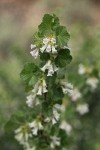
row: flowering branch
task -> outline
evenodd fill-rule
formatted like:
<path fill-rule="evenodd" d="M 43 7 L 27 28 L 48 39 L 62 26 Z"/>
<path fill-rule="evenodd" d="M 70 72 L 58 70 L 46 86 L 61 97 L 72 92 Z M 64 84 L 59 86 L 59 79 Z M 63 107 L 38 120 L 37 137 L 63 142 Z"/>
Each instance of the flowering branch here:
<path fill-rule="evenodd" d="M 24 125 L 15 130 L 15 137 L 20 143 L 24 148 L 26 150 L 50 150 L 63 149 L 64 145 L 62 140 L 64 136 L 66 136 L 64 129 L 61 124 L 61 107 L 64 95 L 65 94 L 71 94 L 73 88 L 72 84 L 68 83 L 69 82 L 64 81 L 64 76 L 65 72 L 62 72 L 61 69 L 71 62 L 72 58 L 70 54 L 70 50 L 68 47 L 69 34 L 66 29 L 66 27 L 60 25 L 59 19 L 54 14 L 52 15 L 46 14 L 43 18 L 42 22 L 38 27 L 39 31 L 34 34 L 34 44 L 31 44 L 31 50 L 30 54 L 31 54 L 34 60 L 34 63 L 27 63 L 21 73 L 21 77 L 25 84 L 25 88 L 27 92 L 30 92 L 29 96 L 27 96 L 27 100 L 26 102 L 31 112 L 31 109 L 34 114 L 32 117 L 30 113 L 30 120 L 28 117 L 25 121 Z M 38 64 L 34 64 L 36 59 L 38 60 Z M 70 128 L 70 125 L 69 125 L 65 123 L 66 126 Z M 66 142 L 65 145 L 67 144 Z"/>

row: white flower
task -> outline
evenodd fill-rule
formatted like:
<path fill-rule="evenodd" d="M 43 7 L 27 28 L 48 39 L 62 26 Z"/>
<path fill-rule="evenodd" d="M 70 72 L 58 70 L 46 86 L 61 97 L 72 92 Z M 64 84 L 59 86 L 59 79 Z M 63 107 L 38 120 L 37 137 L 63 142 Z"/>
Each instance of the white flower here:
<path fill-rule="evenodd" d="M 65 82 L 61 82 L 62 88 L 64 94 L 70 94 L 71 95 L 73 91 L 73 85 L 71 83 Z"/>
<path fill-rule="evenodd" d="M 30 127 L 33 135 L 37 135 L 38 134 L 38 130 L 43 130 L 44 127 L 43 126 L 40 121 L 36 120 L 34 121 L 30 123 L 29 122 L 29 127 Z"/>
<path fill-rule="evenodd" d="M 34 50 L 29 53 L 36 59 L 39 55 L 39 49 L 37 47 L 36 49 L 36 45 L 32 45 L 31 43 L 31 49 L 32 49 Z"/>
<path fill-rule="evenodd" d="M 44 44 L 42 48 L 40 48 L 40 51 L 43 53 L 45 51 L 49 53 L 51 53 L 56 54 L 57 52 L 56 48 L 55 50 L 56 39 L 52 37 L 48 37 L 47 39 L 47 37 L 43 39 L 43 44 Z"/>
<path fill-rule="evenodd" d="M 52 48 L 51 44 L 48 44 L 46 48 L 46 52 L 50 53 Z"/>
<path fill-rule="evenodd" d="M 71 95 L 70 94 L 72 101 L 76 102 L 74 101 L 77 101 L 80 97 L 81 99 L 81 94 L 77 88 L 76 88 L 74 89 L 73 90 L 73 91 Z"/>
<path fill-rule="evenodd" d="M 52 47 L 52 53 L 55 54 L 57 53 L 57 51 L 53 45 Z"/>
<path fill-rule="evenodd" d="M 46 83 L 44 79 L 40 79 L 35 85 L 33 90 L 31 91 L 35 94 L 34 95 L 36 94 L 39 95 L 43 95 L 41 94 L 44 93 L 48 92 Z"/>
<path fill-rule="evenodd" d="M 93 91 L 94 90 L 96 89 L 99 82 L 99 80 L 97 78 L 93 77 L 89 78 L 88 78 L 86 82 L 88 86 L 89 85 Z"/>
<path fill-rule="evenodd" d="M 55 110 L 53 110 L 53 115 L 52 120 L 52 124 L 56 124 L 57 122 L 57 120 L 58 122 L 60 118 L 60 114 Z"/>
<path fill-rule="evenodd" d="M 68 123 L 66 121 L 62 121 L 61 125 L 60 126 L 61 129 L 65 130 L 66 134 L 70 135 L 70 134 L 72 130 L 72 126 Z"/>
<path fill-rule="evenodd" d="M 52 64 L 51 60 L 49 60 L 41 69 L 44 73 L 47 68 L 48 72 L 47 76 L 52 76 L 54 73 L 55 72 L 59 69 L 54 65 L 56 64 Z"/>
<path fill-rule="evenodd" d="M 31 44 L 30 48 L 31 46 L 31 49 L 36 48 L 36 45 Z"/>
<path fill-rule="evenodd" d="M 57 123 L 59 121 L 60 117 L 60 113 L 58 111 L 62 110 L 61 109 L 61 105 L 57 104 L 56 103 L 53 107 L 53 113 L 51 117 L 44 118 L 46 119 L 44 121 L 48 123 L 49 122 L 51 121 L 53 125 Z"/>
<path fill-rule="evenodd" d="M 35 95 L 37 93 L 40 81 L 38 81 L 34 86 L 33 90 L 32 91 Z"/>
<path fill-rule="evenodd" d="M 42 86 L 41 84 L 38 88 L 37 96 L 38 95 L 42 95 Z"/>
<path fill-rule="evenodd" d="M 88 104 L 78 104 L 77 108 L 76 109 L 77 112 L 81 115 L 83 115 L 89 112 L 89 108 Z"/>
<path fill-rule="evenodd" d="M 57 111 L 61 110 L 61 105 L 59 104 L 55 104 L 53 107 L 54 110 L 59 110 Z"/>
<path fill-rule="evenodd" d="M 48 117 L 43 120 L 48 123 L 52 120 L 50 119 L 52 118 Z"/>
<path fill-rule="evenodd" d="M 60 138 L 55 136 L 51 136 L 51 141 L 52 139 L 50 146 L 53 150 L 56 146 L 60 146 Z"/>
<path fill-rule="evenodd" d="M 33 108 L 34 106 L 40 104 L 39 100 L 36 96 L 36 94 L 32 95 L 27 96 L 27 101 L 26 102 L 28 106 L 29 107 Z"/>
<path fill-rule="evenodd" d="M 82 64 L 80 64 L 78 69 L 78 73 L 81 75 L 82 75 L 86 73 L 86 69 L 84 65 Z"/>
<path fill-rule="evenodd" d="M 39 83 L 37 95 L 42 95 L 42 93 L 44 93 L 48 92 L 46 83 L 44 79 L 43 80 L 42 79 L 40 83 Z"/>
<path fill-rule="evenodd" d="M 32 134 L 28 134 L 27 130 L 22 127 L 19 127 L 19 128 L 15 130 L 15 138 L 21 145 L 25 145 L 28 141 L 28 139 L 31 135 Z"/>
<path fill-rule="evenodd" d="M 47 46 L 45 44 L 41 49 L 40 47 L 40 51 L 43 53 L 45 50 Z"/>
<path fill-rule="evenodd" d="M 52 124 L 56 124 L 57 122 L 57 120 L 58 122 L 60 118 L 60 114 L 61 113 L 57 112 L 61 110 L 61 106 L 59 104 L 55 104 L 53 107 L 53 117 L 50 119 L 52 120 Z"/>

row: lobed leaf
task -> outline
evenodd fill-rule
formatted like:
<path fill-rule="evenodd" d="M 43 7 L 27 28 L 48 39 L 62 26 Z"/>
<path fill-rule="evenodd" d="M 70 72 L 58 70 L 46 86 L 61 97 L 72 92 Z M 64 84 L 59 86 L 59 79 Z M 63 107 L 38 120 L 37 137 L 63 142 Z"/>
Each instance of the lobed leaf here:
<path fill-rule="evenodd" d="M 61 67 L 66 67 L 66 65 L 70 63 L 72 59 L 72 56 L 70 54 L 70 50 L 65 48 L 66 49 L 60 49 L 57 56 L 55 60 L 55 63 L 57 66 L 63 68 Z"/>
<path fill-rule="evenodd" d="M 59 26 L 56 28 L 56 32 L 55 30 L 57 41 L 57 45 L 59 45 L 59 47 L 62 47 L 67 44 L 68 40 L 69 40 L 70 36 L 66 29 L 67 28 L 63 26 Z"/>
<path fill-rule="evenodd" d="M 38 77 L 40 73 L 40 71 L 38 67 L 33 63 L 29 63 L 25 64 L 25 65 L 23 69 L 20 74 L 21 79 L 23 80 L 26 86 L 26 90 L 31 90 L 31 89 L 37 81 Z"/>

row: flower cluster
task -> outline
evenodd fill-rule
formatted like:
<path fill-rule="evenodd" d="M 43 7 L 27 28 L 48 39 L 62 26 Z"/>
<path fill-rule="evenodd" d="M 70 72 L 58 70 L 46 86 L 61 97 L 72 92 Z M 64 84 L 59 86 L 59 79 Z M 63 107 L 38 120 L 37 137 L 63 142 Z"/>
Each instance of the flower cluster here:
<path fill-rule="evenodd" d="M 45 37 L 43 40 L 43 47 L 40 48 L 40 50 L 42 53 L 45 52 L 54 54 L 57 53 L 56 46 L 56 41 L 55 37 L 51 36 L 52 37 Z"/>

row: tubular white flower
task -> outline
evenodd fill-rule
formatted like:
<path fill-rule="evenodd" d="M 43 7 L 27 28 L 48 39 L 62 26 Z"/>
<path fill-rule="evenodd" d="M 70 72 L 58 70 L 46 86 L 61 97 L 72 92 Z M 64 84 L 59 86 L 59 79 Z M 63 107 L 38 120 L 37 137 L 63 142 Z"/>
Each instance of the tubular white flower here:
<path fill-rule="evenodd" d="M 31 44 L 30 48 L 31 46 L 31 49 L 36 48 L 36 45 Z"/>
<path fill-rule="evenodd" d="M 35 94 L 36 94 L 38 90 L 39 84 L 39 80 L 34 86 L 33 90 L 31 91 Z"/>
<path fill-rule="evenodd" d="M 55 110 L 53 110 L 53 111 L 52 124 L 56 124 L 59 120 L 60 118 L 60 114 Z"/>
<path fill-rule="evenodd" d="M 44 37 L 43 42 L 45 45 L 48 44 L 49 40 L 49 38 L 45 38 Z"/>
<path fill-rule="evenodd" d="M 52 136 L 50 137 L 52 141 L 51 142 L 50 146 L 53 150 L 56 146 L 60 146 L 61 142 L 60 144 L 60 138 L 55 136 Z"/>
<path fill-rule="evenodd" d="M 39 49 L 35 47 L 37 46 L 32 44 L 31 45 L 31 49 L 32 49 L 34 50 L 29 53 L 34 57 L 35 60 L 39 55 Z"/>
<path fill-rule="evenodd" d="M 56 72 L 58 69 L 54 63 L 53 65 L 50 59 L 41 69 L 44 73 L 47 68 L 48 72 L 47 76 L 51 76 L 55 73 L 53 72 Z"/>
<path fill-rule="evenodd" d="M 62 121 L 61 125 L 60 126 L 61 129 L 65 130 L 66 134 L 69 135 L 70 135 L 72 130 L 72 126 L 68 123 L 66 121 Z"/>
<path fill-rule="evenodd" d="M 54 63 L 53 68 L 54 72 L 58 71 L 59 68 L 57 67 L 56 66 Z"/>
<path fill-rule="evenodd" d="M 48 43 L 46 50 L 46 52 L 50 53 L 52 48 L 53 47 L 49 44 Z"/>
<path fill-rule="evenodd" d="M 88 104 L 78 104 L 77 108 L 76 109 L 77 112 L 81 115 L 83 115 L 89 112 L 89 108 Z"/>
<path fill-rule="evenodd" d="M 44 79 L 40 79 L 35 85 L 33 90 L 31 91 L 35 94 L 34 95 L 36 94 L 37 95 L 42 95 L 44 93 L 48 92 L 46 83 Z"/>
<path fill-rule="evenodd" d="M 73 85 L 71 83 L 65 82 L 61 82 L 62 88 L 64 94 L 70 94 L 71 95 L 73 91 Z"/>
<path fill-rule="evenodd" d="M 53 107 L 54 110 L 56 110 L 60 111 L 61 109 L 61 105 L 59 104 L 55 104 Z"/>
<path fill-rule="evenodd" d="M 76 88 L 74 89 L 73 90 L 73 91 L 71 95 L 69 96 L 71 96 L 71 100 L 74 102 L 78 100 L 80 97 L 81 99 L 81 94 L 77 88 Z"/>
<path fill-rule="evenodd" d="M 40 121 L 34 120 L 33 122 L 29 123 L 29 127 L 30 127 L 33 135 L 37 135 L 39 130 L 43 130 L 44 128 Z"/>
<path fill-rule="evenodd" d="M 37 96 L 38 95 L 42 95 L 42 86 L 41 84 L 38 88 Z"/>
<path fill-rule="evenodd" d="M 48 72 L 47 76 L 52 76 L 54 73 L 53 66 L 50 66 L 48 70 Z"/>
<path fill-rule="evenodd" d="M 40 104 L 39 100 L 36 96 L 36 94 L 32 95 L 27 96 L 27 101 L 26 102 L 28 106 L 29 107 L 33 108 L 35 106 L 39 104 Z"/>
<path fill-rule="evenodd" d="M 45 44 L 41 49 L 40 47 L 40 51 L 43 53 L 45 50 L 47 46 Z"/>
<path fill-rule="evenodd" d="M 52 47 L 52 53 L 55 54 L 57 53 L 57 51 L 53 45 Z"/>
<path fill-rule="evenodd" d="M 91 77 L 87 79 L 86 84 L 90 86 L 92 90 L 95 90 L 96 89 L 99 82 L 99 80 L 98 79 L 94 77 Z"/>
<path fill-rule="evenodd" d="M 37 59 L 37 58 L 39 55 L 39 49 L 37 48 L 30 52 L 30 54 L 35 58 L 33 59 Z"/>
<path fill-rule="evenodd" d="M 22 145 L 26 145 L 26 143 L 28 142 L 28 138 L 32 135 L 28 134 L 27 130 L 24 130 L 23 132 L 23 127 L 19 127 L 19 128 L 15 130 L 15 139 Z"/>
<path fill-rule="evenodd" d="M 53 125 L 57 123 L 59 121 L 60 117 L 60 113 L 59 113 L 61 109 L 61 105 L 57 104 L 56 103 L 53 107 L 53 112 L 52 116 L 48 117 L 46 117 L 44 121 L 48 123 L 49 122 L 51 121 Z M 59 111 L 59 112 L 58 113 L 58 111 Z"/>
<path fill-rule="evenodd" d="M 44 93 L 48 92 L 47 87 L 45 80 L 44 79 L 42 83 L 43 87 L 43 93 Z"/>
<path fill-rule="evenodd" d="M 48 117 L 44 119 L 45 120 L 43 121 L 48 123 L 52 120 L 50 119 L 52 118 Z"/>
<path fill-rule="evenodd" d="M 38 89 L 37 95 L 42 95 L 42 93 L 44 93 L 48 92 L 46 83 L 44 79 L 42 79 L 39 84 Z"/>
<path fill-rule="evenodd" d="M 60 118 L 60 114 L 61 113 L 57 112 L 61 110 L 61 106 L 59 104 L 55 104 L 53 107 L 53 116 L 51 120 L 52 120 L 52 124 L 56 124 L 59 120 Z"/>

